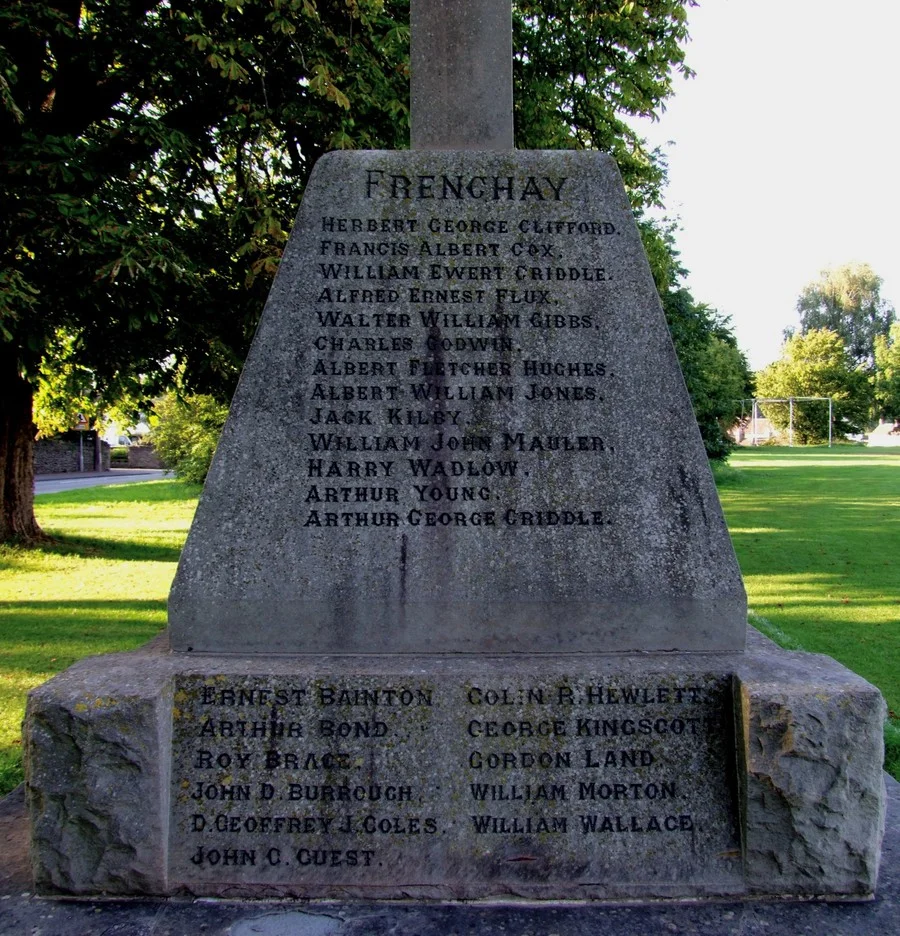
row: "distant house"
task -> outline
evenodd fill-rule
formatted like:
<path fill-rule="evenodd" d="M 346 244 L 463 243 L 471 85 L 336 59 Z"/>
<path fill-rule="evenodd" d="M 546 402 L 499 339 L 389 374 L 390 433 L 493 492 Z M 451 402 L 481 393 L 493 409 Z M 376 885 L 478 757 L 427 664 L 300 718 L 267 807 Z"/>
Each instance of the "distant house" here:
<path fill-rule="evenodd" d="M 895 446 L 900 447 L 900 423 L 896 423 L 892 421 L 883 421 L 873 430 L 868 434 L 867 445 L 875 447 Z"/>

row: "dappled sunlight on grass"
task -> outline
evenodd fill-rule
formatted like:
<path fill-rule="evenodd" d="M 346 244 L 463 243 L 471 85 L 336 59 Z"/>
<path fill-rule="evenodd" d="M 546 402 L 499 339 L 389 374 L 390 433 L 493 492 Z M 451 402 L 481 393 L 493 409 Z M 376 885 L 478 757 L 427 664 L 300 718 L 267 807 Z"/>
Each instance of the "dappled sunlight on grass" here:
<path fill-rule="evenodd" d="M 178 558 L 195 509 L 198 487 L 167 481 L 82 489 L 35 498 L 38 523 L 57 541 L 29 549 L 0 547 L 0 794 L 21 780 L 20 726 L 27 692 L 83 657 L 131 649 L 144 643 L 165 627 L 167 598 Z"/>
<path fill-rule="evenodd" d="M 0 602 L 7 600 L 25 600 L 66 601 L 76 595 L 80 600 L 102 599 L 106 597 L 131 598 L 141 596 L 152 599 L 163 598 L 167 595 L 176 566 L 174 562 L 139 562 L 123 563 L 100 558 L 82 558 L 76 562 L 52 564 L 40 569 L 14 572 L 16 580 L 14 585 L 6 580 L 6 573 L 0 574 Z"/>
<path fill-rule="evenodd" d="M 93 487 L 37 496 L 36 503 L 42 507 L 49 505 L 76 506 L 94 503 L 109 506 L 121 504 L 172 504 L 196 501 L 201 490 L 201 486 L 173 480 L 102 485 Z"/>
<path fill-rule="evenodd" d="M 730 459 L 728 470 L 717 474 L 717 484 L 748 593 L 750 607 L 807 650 L 830 654 L 880 687 L 893 712 L 900 712 L 900 449 L 844 448 L 838 449 L 772 449 L 740 450 Z"/>
<path fill-rule="evenodd" d="M 67 567 L 75 568 L 81 560 L 77 555 L 57 555 L 44 553 L 40 548 L 23 550 L 0 546 L 0 593 L 8 591 L 12 584 L 6 580 L 4 573 L 11 572 L 17 574 L 16 587 L 19 582 L 18 576 L 30 573 L 39 573 L 59 571 Z"/>
<path fill-rule="evenodd" d="M 5 691 L 26 691 L 40 684 L 55 675 L 55 669 L 52 664 L 45 669 L 27 673 L 23 670 L 11 670 L 0 673 L 0 699 Z M 56 653 L 48 657 L 48 663 L 55 663 Z"/>
<path fill-rule="evenodd" d="M 101 555 L 114 560 L 177 562 L 186 533 L 185 514 L 192 515 L 198 488 L 174 482 L 162 481 L 147 483 L 84 489 L 76 492 L 44 496 L 36 500 L 36 513 L 44 531 L 58 541 L 42 549 L 46 554 L 90 556 Z"/>
<path fill-rule="evenodd" d="M 165 601 L 196 503 L 196 487 L 165 481 L 80 490 L 37 498 L 36 511 L 41 527 L 58 541 L 27 550 L 0 547 L 0 602 L 53 601 L 67 602 L 75 598 L 87 609 L 85 602 L 136 599 Z M 114 509 L 106 510 L 103 495 L 110 495 Z M 6 614 L 13 613 L 7 604 Z"/>
<path fill-rule="evenodd" d="M 156 625 L 165 624 L 166 604 L 166 595 L 154 599 L 116 600 L 101 600 L 88 597 L 62 600 L 8 602 L 0 603 L 0 634 L 3 638 L 3 648 L 15 641 L 53 633 L 57 628 L 68 633 L 76 620 L 95 633 L 108 633 L 112 640 L 121 640 L 123 636 L 116 626 L 123 621 L 149 621 Z"/>
<path fill-rule="evenodd" d="M 894 593 L 877 592 L 872 593 L 846 586 L 846 582 L 831 582 L 820 588 L 794 586 L 785 581 L 767 579 L 761 582 L 749 577 L 746 581 L 749 601 L 754 610 L 767 617 L 791 621 L 796 624 L 827 629 L 839 629 L 867 627 L 887 627 L 900 639 L 900 602 Z"/>

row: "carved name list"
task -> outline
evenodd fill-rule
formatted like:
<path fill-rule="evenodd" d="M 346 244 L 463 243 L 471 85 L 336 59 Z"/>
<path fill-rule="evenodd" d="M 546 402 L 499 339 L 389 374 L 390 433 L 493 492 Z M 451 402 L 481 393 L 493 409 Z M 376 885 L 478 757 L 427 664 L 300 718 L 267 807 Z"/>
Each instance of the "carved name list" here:
<path fill-rule="evenodd" d="M 569 459 L 589 459 L 599 466 L 615 456 L 616 442 L 602 426 L 615 378 L 614 367 L 599 353 L 585 355 L 583 340 L 570 341 L 571 334 L 603 330 L 602 302 L 593 313 L 570 309 L 566 290 L 575 283 L 600 292 L 615 275 L 616 224 L 601 217 L 570 217 L 560 208 L 568 180 L 566 176 L 504 175 L 407 175 L 371 168 L 358 174 L 362 204 L 371 209 L 367 216 L 322 215 L 319 224 L 314 307 L 304 311 L 315 325 L 300 368 L 309 388 L 301 442 L 305 453 L 304 526 L 343 528 L 569 526 L 601 528 L 612 521 L 609 505 L 576 495 L 560 504 L 508 496 L 517 479 L 533 478 L 538 488 L 545 472 L 561 472 Z M 594 250 L 588 262 L 575 246 L 580 238 L 609 245 L 599 260 Z M 504 218 L 501 207 L 516 202 L 517 215 Z M 521 208 L 533 205 L 542 210 L 522 215 Z M 416 214 L 402 212 L 414 203 Z"/>
<path fill-rule="evenodd" d="M 544 874 L 549 880 L 565 872 L 589 883 L 598 875 L 614 880 L 625 855 L 634 866 L 636 853 L 653 859 L 654 873 L 675 880 L 688 865 L 696 876 L 698 852 L 706 869 L 719 874 L 734 860 L 734 817 L 727 783 L 734 734 L 730 722 L 730 678 L 703 672 L 686 678 L 666 675 L 521 680 L 469 679 L 453 688 L 423 678 L 183 677 L 177 686 L 174 750 L 172 848 L 175 873 L 183 880 L 376 884 L 385 873 L 400 866 L 415 870 L 419 882 L 429 881 L 429 867 L 457 866 L 467 879 Z"/>

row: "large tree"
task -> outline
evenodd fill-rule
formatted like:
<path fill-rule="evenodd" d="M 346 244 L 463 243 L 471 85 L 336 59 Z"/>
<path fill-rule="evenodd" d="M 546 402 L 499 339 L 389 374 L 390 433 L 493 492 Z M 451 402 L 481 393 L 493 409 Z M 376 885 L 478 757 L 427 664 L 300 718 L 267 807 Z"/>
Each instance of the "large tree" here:
<path fill-rule="evenodd" d="M 802 397 L 829 397 L 833 400 L 834 436 L 861 432 L 866 425 L 871 403 L 871 389 L 867 373 L 857 366 L 845 347 L 842 337 L 834 331 L 827 329 L 816 329 L 790 337 L 784 344 L 781 358 L 756 375 L 757 393 L 760 398 L 783 399 Z M 829 434 L 829 408 L 827 400 L 799 402 L 793 406 L 794 438 L 802 444 L 827 441 Z M 792 405 L 785 403 L 763 403 L 765 413 L 779 429 L 788 429 Z"/>
<path fill-rule="evenodd" d="M 677 223 L 670 221 L 652 223 L 640 219 L 639 226 L 655 282 L 708 457 L 712 459 L 724 459 L 735 445 L 728 432 L 741 414 L 742 401 L 753 395 L 753 376 L 743 352 L 739 349 L 730 319 L 696 299 L 682 283 L 688 271 L 682 265 L 675 241 Z"/>
<path fill-rule="evenodd" d="M 739 349 L 729 321 L 704 304 L 697 302 L 687 289 L 674 286 L 660 290 L 663 307 L 708 456 L 714 459 L 724 459 L 734 446 L 727 432 L 735 423 L 741 410 L 741 402 L 752 395 L 753 378 L 744 354 Z"/>
<path fill-rule="evenodd" d="M 164 381 L 177 372 L 191 389 L 225 392 L 234 383 L 285 240 L 285 232 L 314 161 L 329 148 L 400 148 L 408 142 L 408 0 L 6 0 L 0 14 L 0 539 L 39 537 L 32 504 L 32 399 L 39 371 L 61 355 L 91 371 L 97 399 L 111 398 L 136 374 Z M 520 0 L 515 15 L 518 145 L 524 147 L 591 146 L 608 150 L 618 159 L 637 208 L 658 201 L 665 171 L 622 120 L 623 115 L 658 113 L 682 64 L 688 0 L 576 0 L 533 3 Z M 61 334 L 72 347 L 57 346 Z"/>
<path fill-rule="evenodd" d="M 823 270 L 819 278 L 804 288 L 796 305 L 800 316 L 800 332 L 805 333 L 818 329 L 829 329 L 841 336 L 850 355 L 857 364 L 872 369 L 875 358 L 875 342 L 878 336 L 886 337 L 895 318 L 895 309 L 879 295 L 883 280 L 866 264 L 847 264 L 834 269 Z"/>
<path fill-rule="evenodd" d="M 873 379 L 876 414 L 878 418 L 887 420 L 900 421 L 900 323 L 893 323 L 888 337 L 878 336 L 875 342 L 875 366 Z"/>
<path fill-rule="evenodd" d="M 41 363 L 61 353 L 56 336 L 68 335 L 75 344 L 65 352 L 94 373 L 98 394 L 113 393 L 131 372 L 164 375 L 173 355 L 195 379 L 208 382 L 233 377 L 284 241 L 283 228 L 313 159 L 330 146 L 395 144 L 403 140 L 406 36 L 375 0 L 352 3 L 228 2 L 197 0 L 15 0 L 0 7 L 0 469 L 0 538 L 39 536 L 32 509 L 32 397 Z"/>
<path fill-rule="evenodd" d="M 676 77 L 693 75 L 685 63 L 684 46 L 688 38 L 687 12 L 696 0 L 530 0 L 514 0 L 514 68 L 516 145 L 520 148 L 550 149 L 580 147 L 598 149 L 613 154 L 637 209 L 660 203 L 666 173 L 660 159 L 647 151 L 643 140 L 626 117 L 656 118 L 673 92 Z"/>

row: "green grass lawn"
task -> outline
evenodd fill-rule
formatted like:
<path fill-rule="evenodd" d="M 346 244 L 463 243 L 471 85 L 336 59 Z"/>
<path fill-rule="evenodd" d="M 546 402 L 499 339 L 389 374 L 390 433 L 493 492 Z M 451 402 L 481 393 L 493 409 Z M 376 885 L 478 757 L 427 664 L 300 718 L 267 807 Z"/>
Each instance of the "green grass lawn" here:
<path fill-rule="evenodd" d="M 0 546 L 0 795 L 21 781 L 20 725 L 27 691 L 84 656 L 138 647 L 165 626 L 167 597 L 178 559 L 196 504 L 199 488 L 172 481 L 164 481 L 99 487 L 37 497 L 35 511 L 44 530 L 58 542 L 30 551 Z"/>
<path fill-rule="evenodd" d="M 748 591 L 753 622 L 783 644 L 833 656 L 881 688 L 895 719 L 888 731 L 890 770 L 900 778 L 900 567 L 900 449 L 874 450 L 844 446 L 836 448 L 764 448 L 736 451 L 727 467 L 717 469 L 717 482 Z M 196 503 L 198 487 L 165 481 L 100 487 L 37 498 L 37 517 L 58 542 L 33 551 L 0 546 L 0 795 L 21 780 L 20 725 L 27 691 L 83 656 L 137 647 L 165 626 L 167 594 Z"/>
<path fill-rule="evenodd" d="M 876 449 L 841 445 L 832 449 L 816 447 L 741 449 L 733 454 L 726 469 L 717 471 L 719 492 L 747 588 L 753 622 L 782 644 L 832 656 L 882 689 L 891 711 L 892 725 L 888 727 L 889 767 L 895 775 L 900 774 L 900 448 Z"/>

